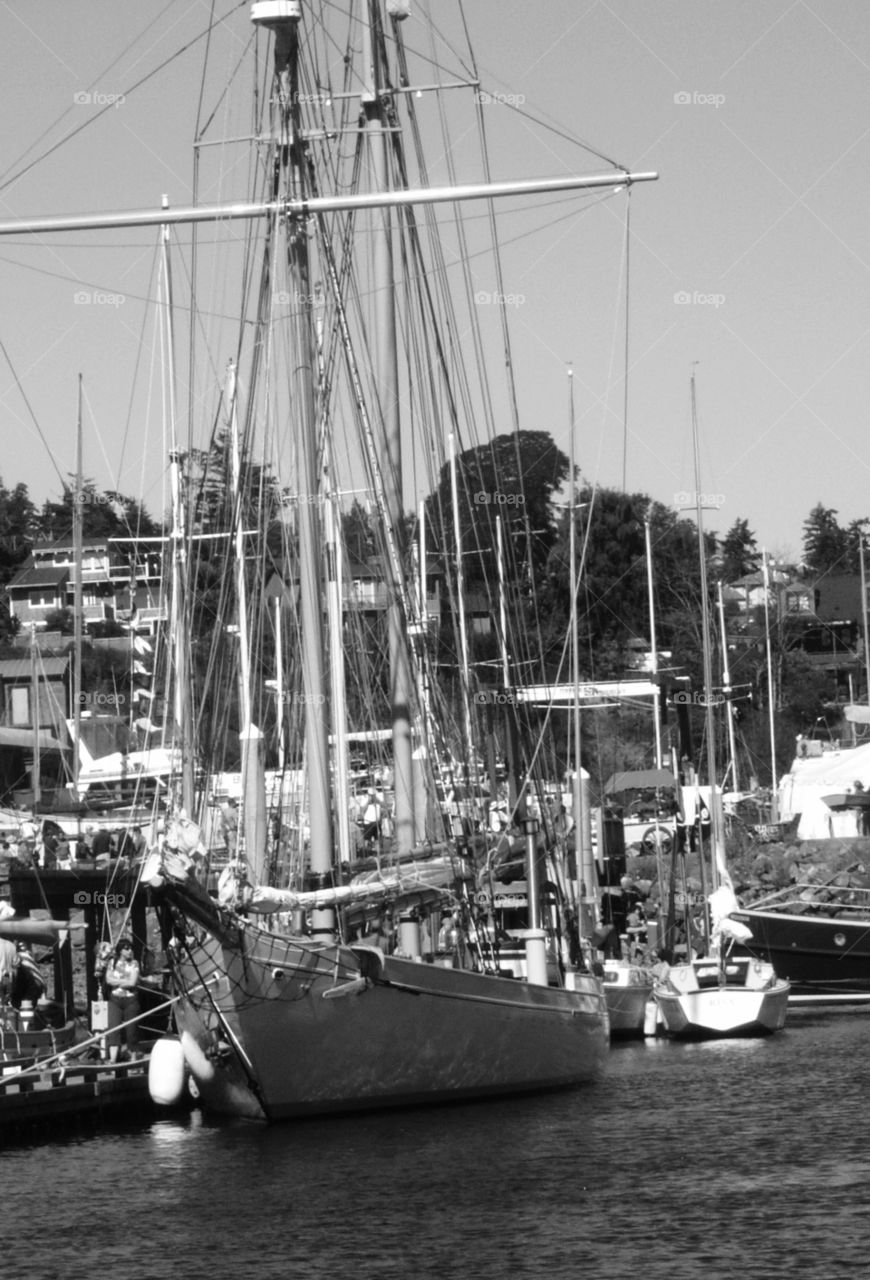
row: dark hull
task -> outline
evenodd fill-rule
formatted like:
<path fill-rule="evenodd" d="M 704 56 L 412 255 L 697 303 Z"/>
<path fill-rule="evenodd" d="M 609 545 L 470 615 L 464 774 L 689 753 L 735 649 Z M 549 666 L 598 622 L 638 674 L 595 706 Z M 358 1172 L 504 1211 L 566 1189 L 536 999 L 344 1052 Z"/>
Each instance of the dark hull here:
<path fill-rule="evenodd" d="M 601 1070 L 607 1052 L 608 1024 L 603 992 L 597 980 L 577 975 L 577 990 L 547 987 L 383 955 L 375 949 L 315 945 L 310 939 L 273 935 L 238 920 L 234 926 L 225 921 L 202 936 L 177 974 L 188 996 L 178 1006 L 177 1019 L 187 1062 L 205 1106 L 214 1110 L 275 1120 L 297 1116 L 403 1106 L 570 1087 L 592 1080 Z"/>
<path fill-rule="evenodd" d="M 818 914 L 789 914 L 772 911 L 746 909 L 732 912 L 732 918 L 748 926 L 753 936 L 742 945 L 747 952 L 771 963 L 779 976 L 788 979 L 796 992 L 805 989 L 824 989 L 833 993 L 870 992 L 870 920 Z"/>

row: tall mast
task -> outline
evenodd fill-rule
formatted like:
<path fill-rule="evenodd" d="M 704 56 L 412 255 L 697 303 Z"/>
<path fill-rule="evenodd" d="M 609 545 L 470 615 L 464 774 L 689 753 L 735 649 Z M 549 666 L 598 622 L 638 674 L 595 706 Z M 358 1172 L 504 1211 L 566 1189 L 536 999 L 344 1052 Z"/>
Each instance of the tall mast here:
<path fill-rule="evenodd" d="M 242 462 L 238 423 L 238 387 L 237 370 L 232 362 L 228 365 L 226 393 L 230 423 L 231 471 L 233 503 L 234 548 L 239 656 L 240 753 L 241 757 L 242 799 L 240 826 L 244 856 L 254 884 L 266 880 L 267 858 L 265 780 L 262 735 L 253 722 L 252 712 L 250 647 L 245 548 L 244 505 L 242 498 Z"/>
<path fill-rule="evenodd" d="M 294 428 L 298 442 L 298 495 L 297 523 L 300 590 L 301 647 L 306 757 L 309 790 L 310 866 L 308 889 L 329 885 L 335 866 L 329 767 L 329 729 L 325 693 L 323 620 L 322 551 L 317 508 L 321 487 L 317 460 L 316 363 L 313 297 L 308 249 L 307 168 L 306 146 L 301 127 L 299 81 L 299 39 L 300 3 L 261 0 L 252 7 L 252 21 L 274 31 L 273 109 L 276 115 L 274 144 L 279 150 L 287 194 L 294 210 L 286 219 L 288 272 L 293 285 L 294 303 L 291 315 L 291 348 L 294 368 L 291 392 L 297 416 Z M 311 927 L 314 937 L 327 942 L 335 936 L 335 911 L 330 907 L 311 912 Z"/>
<path fill-rule="evenodd" d="M 389 208 L 384 208 L 373 217 L 373 273 L 377 398 L 381 422 L 382 473 L 385 491 L 386 517 L 399 544 L 400 556 L 405 558 L 401 532 L 403 500 L 401 425 L 399 406 L 392 219 Z M 415 842 L 415 828 L 411 720 L 412 679 L 406 644 L 406 618 L 394 583 L 387 612 L 390 665 L 390 692 L 395 799 L 395 829 L 398 857 L 411 852 Z M 363 116 L 371 184 L 376 193 L 385 193 L 391 188 L 390 159 L 391 132 L 385 126 L 384 115 L 392 109 L 387 97 L 387 78 L 382 56 L 382 35 L 378 0 L 360 0 L 363 41 Z"/>
<path fill-rule="evenodd" d="M 41 803 L 41 771 L 39 709 L 39 667 L 37 657 L 36 624 L 31 622 L 30 667 L 31 689 L 32 693 L 31 706 L 31 716 L 33 763 L 31 776 L 32 790 L 32 812 L 35 819 Z M 76 752 L 79 744 L 76 740 Z"/>
<path fill-rule="evenodd" d="M 460 686 L 464 717 L 465 739 L 469 774 L 467 781 L 471 780 L 472 761 L 476 759 L 471 719 L 471 694 L 469 676 L 470 669 L 468 643 L 468 632 L 465 611 L 465 585 L 461 525 L 459 516 L 456 462 L 455 438 L 452 433 L 448 437 L 449 467 L 452 515 L 456 553 L 456 584 L 455 589 L 457 602 L 460 657 Z"/>
<path fill-rule="evenodd" d="M 768 707 L 771 762 L 771 795 L 770 822 L 775 824 L 778 820 L 777 770 L 775 736 L 775 687 L 772 660 L 769 609 L 769 577 L 767 551 L 763 550 L 762 558 L 764 593 L 766 663 L 768 682 Z"/>
<path fill-rule="evenodd" d="M 703 523 L 695 375 L 691 379 L 691 400 L 695 485 L 701 595 L 701 608 L 707 751 L 708 780 L 710 788 L 711 833 L 713 848 L 711 863 L 712 889 L 718 888 L 720 866 L 724 864 L 724 823 L 719 790 L 716 752 L 711 642 L 706 557 Z"/>
<path fill-rule="evenodd" d="M 721 580 L 717 583 L 718 607 L 722 645 L 723 687 L 725 713 L 727 717 L 727 723 L 731 761 L 732 787 L 735 792 L 739 790 L 737 757 L 734 725 L 733 704 L 731 698 L 732 690 L 731 686 L 722 584 Z"/>
<path fill-rule="evenodd" d="M 579 580 L 576 561 L 576 540 L 575 423 L 573 369 L 569 369 L 569 552 L 571 665 L 573 689 L 572 710 L 574 765 L 572 776 L 572 804 L 577 875 L 581 887 L 578 896 L 581 912 L 585 907 L 586 917 L 582 922 L 581 932 L 591 933 L 597 896 L 597 873 L 592 852 L 588 817 L 584 803 L 585 791 L 582 780 L 581 731 L 581 717 L 579 687 L 579 628 L 578 624 Z"/>
<path fill-rule="evenodd" d="M 870 704 L 870 634 L 868 634 L 867 617 L 867 597 L 865 563 L 864 528 L 859 526 L 859 551 L 861 590 L 861 623 L 862 629 L 865 666 L 865 674 L 868 704 Z"/>
<path fill-rule="evenodd" d="M 231 361 L 227 370 L 227 382 L 226 393 L 230 423 L 230 438 L 233 524 L 234 528 L 234 554 L 237 601 L 237 616 L 239 652 L 239 680 L 240 720 L 243 733 L 252 723 L 247 595 L 247 585 L 245 571 L 245 554 L 241 484 L 241 451 L 238 426 L 237 401 L 237 378 L 235 366 Z"/>
<path fill-rule="evenodd" d="M 187 554 L 181 480 L 181 457 L 177 435 L 177 420 L 173 312 L 170 260 L 170 235 L 168 222 L 163 224 L 161 235 L 161 281 L 165 382 L 165 409 L 170 447 L 171 535 L 172 568 L 171 631 L 174 646 L 173 723 L 174 744 L 181 757 L 181 783 L 180 806 L 188 817 L 193 817 L 194 797 L 194 781 L 187 629 Z M 162 208 L 167 209 L 168 201 L 164 195 Z"/>
<path fill-rule="evenodd" d="M 651 674 L 655 687 L 653 698 L 655 750 L 655 767 L 661 770 L 663 762 L 661 728 L 661 689 L 659 681 L 659 673 L 655 613 L 654 587 L 650 521 L 648 516 L 644 522 L 650 637 Z"/>
<path fill-rule="evenodd" d="M 83 388 L 82 374 L 78 375 L 78 387 L 75 488 L 73 498 L 73 558 L 74 590 L 73 608 L 74 622 L 73 691 L 74 747 L 72 765 L 72 789 L 75 800 L 79 799 L 80 746 L 81 738 L 82 669 L 83 551 L 83 509 L 82 410 Z"/>

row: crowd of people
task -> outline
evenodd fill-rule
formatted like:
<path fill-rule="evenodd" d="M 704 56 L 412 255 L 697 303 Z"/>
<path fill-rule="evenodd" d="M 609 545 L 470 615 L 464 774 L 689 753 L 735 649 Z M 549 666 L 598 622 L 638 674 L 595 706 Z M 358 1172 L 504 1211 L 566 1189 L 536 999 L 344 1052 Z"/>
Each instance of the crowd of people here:
<path fill-rule="evenodd" d="M 121 861 L 121 867 L 128 867 L 143 859 L 146 851 L 146 839 L 141 827 L 137 825 L 112 828 L 87 823 L 79 836 L 72 840 L 58 824 L 50 819 L 34 820 L 26 816 L 19 823 L 18 831 L 0 841 L 0 863 L 16 862 L 24 867 L 45 870 L 73 870 L 81 866 L 103 867 Z"/>

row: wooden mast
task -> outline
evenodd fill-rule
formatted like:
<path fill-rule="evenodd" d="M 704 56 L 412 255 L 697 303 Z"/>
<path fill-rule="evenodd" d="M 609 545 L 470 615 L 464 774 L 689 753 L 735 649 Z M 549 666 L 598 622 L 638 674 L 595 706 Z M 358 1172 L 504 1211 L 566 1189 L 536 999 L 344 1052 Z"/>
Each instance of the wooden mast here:
<path fill-rule="evenodd" d="M 79 792 L 82 695 L 83 593 L 83 503 L 82 414 L 83 384 L 82 375 L 78 374 L 78 385 L 75 488 L 73 498 L 73 547 L 74 597 L 73 604 L 74 624 L 73 695 L 74 747 L 72 763 L 72 790 L 76 803 L 80 799 Z"/>

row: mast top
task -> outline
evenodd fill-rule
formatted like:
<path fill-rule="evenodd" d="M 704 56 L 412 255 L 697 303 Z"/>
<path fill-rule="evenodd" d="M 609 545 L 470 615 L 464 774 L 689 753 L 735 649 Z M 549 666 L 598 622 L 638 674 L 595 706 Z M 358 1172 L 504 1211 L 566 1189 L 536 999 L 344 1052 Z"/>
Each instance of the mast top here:
<path fill-rule="evenodd" d="M 254 0 L 251 10 L 251 20 L 256 25 L 274 29 L 300 21 L 302 16 L 301 0 Z"/>

